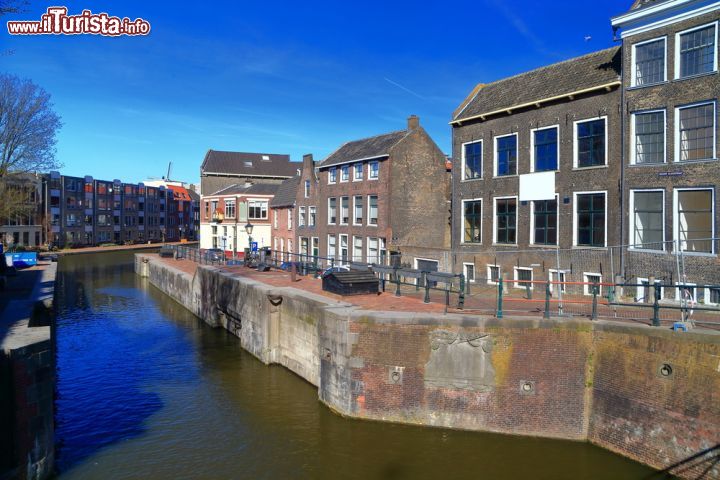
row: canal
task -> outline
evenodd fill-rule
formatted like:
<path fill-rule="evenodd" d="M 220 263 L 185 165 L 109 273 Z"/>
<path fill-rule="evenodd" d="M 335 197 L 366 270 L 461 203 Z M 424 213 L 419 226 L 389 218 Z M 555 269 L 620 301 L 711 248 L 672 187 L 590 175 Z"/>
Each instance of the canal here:
<path fill-rule="evenodd" d="M 60 259 L 57 289 L 57 386 L 56 419 L 57 461 L 61 479 L 296 479 L 421 479 L 425 478 L 544 479 L 642 479 L 653 473 L 648 468 L 590 444 L 349 420 L 333 414 L 317 400 L 317 389 L 283 368 L 265 366 L 240 348 L 238 339 L 220 329 L 213 329 L 133 273 L 132 252 L 66 256 Z"/>

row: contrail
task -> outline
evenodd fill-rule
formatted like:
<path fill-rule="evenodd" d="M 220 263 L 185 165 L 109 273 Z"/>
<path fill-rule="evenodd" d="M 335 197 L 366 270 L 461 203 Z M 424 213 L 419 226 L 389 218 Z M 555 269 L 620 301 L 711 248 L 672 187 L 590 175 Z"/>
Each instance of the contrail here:
<path fill-rule="evenodd" d="M 384 80 L 393 85 L 417 97 L 425 101 L 425 97 L 424 97 L 410 89 L 384 76 Z"/>

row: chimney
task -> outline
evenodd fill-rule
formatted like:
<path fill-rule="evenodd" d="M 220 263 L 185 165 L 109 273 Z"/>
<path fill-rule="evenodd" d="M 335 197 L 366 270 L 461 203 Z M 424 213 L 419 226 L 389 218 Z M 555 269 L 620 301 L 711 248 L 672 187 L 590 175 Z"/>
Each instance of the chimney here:
<path fill-rule="evenodd" d="M 408 131 L 416 130 L 419 126 L 419 118 L 418 116 L 413 114 L 408 117 L 407 123 L 407 127 Z"/>
<path fill-rule="evenodd" d="M 314 168 L 314 164 L 313 155 L 311 154 L 306 154 L 304 155 L 303 156 L 303 169 L 307 169 L 311 170 Z"/>

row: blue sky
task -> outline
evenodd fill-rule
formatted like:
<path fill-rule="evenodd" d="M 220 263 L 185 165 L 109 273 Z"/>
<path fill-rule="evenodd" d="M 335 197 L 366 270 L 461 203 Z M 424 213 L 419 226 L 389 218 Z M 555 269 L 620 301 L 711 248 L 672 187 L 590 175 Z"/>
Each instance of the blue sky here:
<path fill-rule="evenodd" d="M 115 2 L 65 2 L 71 15 L 87 9 L 121 17 L 142 17 L 151 23 L 152 31 L 148 37 L 108 38 L 90 35 L 66 36 L 10 37 L 4 24 L 5 20 L 37 20 L 49 5 L 32 1 L 27 14 L 4 16 L 0 44 L 0 70 L 29 78 L 50 92 L 64 125 L 58 136 L 58 157 L 63 173 L 132 182 L 164 175 L 169 161 L 173 161 L 173 178 L 196 183 L 201 162 L 207 149 L 279 153 L 287 153 L 298 162 L 306 152 L 321 160 L 344 142 L 404 128 L 407 116 L 414 113 L 443 151 L 450 154 L 450 115 L 476 83 L 491 81 L 613 45 L 610 17 L 628 10 L 632 0 L 581 1 L 485 0 L 446 2 L 241 2 L 219 1 L 197 8 L 198 3 L 133 1 Z"/>

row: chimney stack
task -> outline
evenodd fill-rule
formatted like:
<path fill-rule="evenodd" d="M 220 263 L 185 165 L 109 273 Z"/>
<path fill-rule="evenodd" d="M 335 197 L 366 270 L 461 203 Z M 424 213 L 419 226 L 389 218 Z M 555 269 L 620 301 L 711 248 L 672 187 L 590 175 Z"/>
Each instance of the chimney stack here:
<path fill-rule="evenodd" d="M 408 117 L 407 123 L 407 127 L 408 131 L 414 130 L 418 128 L 420 124 L 418 116 L 413 114 Z"/>
<path fill-rule="evenodd" d="M 311 154 L 306 154 L 304 155 L 303 156 L 303 168 L 307 168 L 311 169 L 314 168 L 314 164 L 313 155 Z"/>

